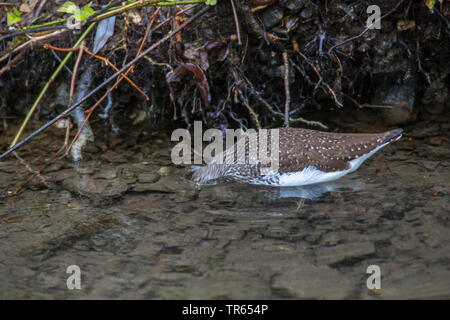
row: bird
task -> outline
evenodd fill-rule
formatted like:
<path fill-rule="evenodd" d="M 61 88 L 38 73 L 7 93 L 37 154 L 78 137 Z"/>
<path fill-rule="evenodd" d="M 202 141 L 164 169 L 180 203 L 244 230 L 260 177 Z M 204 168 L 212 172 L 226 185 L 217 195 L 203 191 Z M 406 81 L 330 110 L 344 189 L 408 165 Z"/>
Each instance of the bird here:
<path fill-rule="evenodd" d="M 266 129 L 267 139 L 262 139 L 259 133 L 254 135 L 256 140 L 251 140 L 249 135 L 243 137 L 223 152 L 216 155 L 208 165 L 198 168 L 193 174 L 191 180 L 198 185 L 207 184 L 222 179 L 252 184 L 285 187 L 309 185 L 336 180 L 358 169 L 361 164 L 379 150 L 392 142 L 400 139 L 403 133 L 403 129 L 396 129 L 380 133 L 337 133 L 298 128 L 285 127 L 281 128 Z M 267 150 L 268 160 L 264 162 L 254 155 L 262 150 Z M 252 147 L 251 141 L 256 141 L 256 147 Z M 277 145 L 274 152 L 270 147 Z M 238 158 L 239 154 L 243 155 L 243 158 Z M 276 160 L 276 170 L 273 165 Z"/>

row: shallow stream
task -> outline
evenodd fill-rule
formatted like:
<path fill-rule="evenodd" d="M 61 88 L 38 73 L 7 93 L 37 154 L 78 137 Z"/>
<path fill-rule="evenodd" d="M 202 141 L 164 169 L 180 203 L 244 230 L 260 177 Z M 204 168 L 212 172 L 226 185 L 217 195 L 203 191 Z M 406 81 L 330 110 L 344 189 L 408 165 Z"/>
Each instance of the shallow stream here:
<path fill-rule="evenodd" d="M 403 139 L 386 147 L 364 163 L 358 171 L 334 183 L 306 188 L 271 188 L 229 183 L 204 187 L 198 193 L 190 182 L 188 168 L 173 166 L 170 161 L 170 147 L 165 136 L 154 136 L 144 143 L 129 137 L 119 137 L 103 142 L 100 137 L 88 147 L 81 167 L 76 170 L 68 158 L 57 160 L 14 197 L 10 194 L 30 176 L 29 170 L 12 155 L 0 164 L 0 298 L 49 299 L 53 298 L 220 299 L 261 299 L 274 298 L 337 299 L 450 298 L 450 217 L 449 213 L 450 159 L 449 122 L 443 121 L 439 123 L 415 125 L 407 129 Z M 31 168 L 37 168 L 61 146 L 64 134 L 54 127 L 18 152 Z M 81 290 L 68 290 L 66 268 L 75 264 L 81 269 Z M 381 272 L 381 289 L 369 290 L 367 267 L 378 265 Z M 10 127 L 1 134 L 2 145 L 6 145 L 18 128 Z"/>

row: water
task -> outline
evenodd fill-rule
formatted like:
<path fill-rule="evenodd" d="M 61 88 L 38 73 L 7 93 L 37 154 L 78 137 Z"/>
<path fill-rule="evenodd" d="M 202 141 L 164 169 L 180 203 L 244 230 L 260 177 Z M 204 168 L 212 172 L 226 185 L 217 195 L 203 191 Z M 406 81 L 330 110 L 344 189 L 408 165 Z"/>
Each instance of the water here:
<path fill-rule="evenodd" d="M 450 182 L 450 150 L 447 124 L 440 123 L 430 135 L 430 126 L 406 131 L 405 138 L 385 148 L 363 164 L 358 171 L 334 183 L 308 188 L 269 188 L 230 183 L 207 186 L 198 191 L 190 184 L 187 168 L 171 166 L 165 137 L 153 137 L 148 143 L 137 142 L 129 137 L 101 141 L 101 135 L 89 149 L 82 166 L 77 172 L 69 160 L 59 159 L 45 171 L 45 181 L 36 178 L 14 197 L 9 194 L 30 176 L 27 170 L 14 156 L 0 163 L 0 298 L 51 299 L 111 298 L 162 299 L 259 299 L 276 298 L 337 299 L 450 298 L 450 223 L 448 194 Z M 19 152 L 29 166 L 37 168 L 60 146 L 64 134 L 52 129 Z M 66 268 L 75 264 L 81 268 L 81 290 L 68 290 Z M 369 265 L 378 265 L 381 271 L 381 289 L 369 290 L 366 283 L 369 276 L 366 272 Z M 10 128 L 2 135 L 1 142 L 10 141 L 15 128 Z"/>

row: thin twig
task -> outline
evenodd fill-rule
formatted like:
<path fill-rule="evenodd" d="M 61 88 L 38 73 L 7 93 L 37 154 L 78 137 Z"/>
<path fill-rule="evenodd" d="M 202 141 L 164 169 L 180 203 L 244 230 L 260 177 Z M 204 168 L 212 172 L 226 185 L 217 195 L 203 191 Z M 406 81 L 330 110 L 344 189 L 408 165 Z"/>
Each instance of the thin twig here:
<path fill-rule="evenodd" d="M 235 23 L 237 36 L 238 44 L 239 46 L 242 45 L 240 31 L 240 27 L 239 22 L 236 11 L 235 7 L 234 2 L 233 0 L 230 0 L 233 13 L 233 15 Z"/>
<path fill-rule="evenodd" d="M 418 39 L 416 39 L 416 57 L 418 68 L 418 69 L 425 77 L 427 81 L 428 85 L 431 85 L 431 79 L 429 73 L 425 72 L 422 66 L 421 60 L 420 57 L 420 47 Z"/>
<path fill-rule="evenodd" d="M 309 126 L 317 126 L 327 130 L 328 128 L 327 126 L 318 121 L 315 121 L 307 120 L 301 117 L 297 118 L 288 120 L 291 122 L 301 122 L 307 124 Z"/>
<path fill-rule="evenodd" d="M 323 85 L 328 91 L 332 97 L 338 107 L 343 107 L 342 103 L 338 100 L 336 95 L 334 91 L 332 89 L 323 79 L 320 73 L 320 72 L 314 64 L 303 54 L 299 51 L 297 53 L 310 65 L 316 74 L 319 79 L 319 80 L 315 86 L 314 91 L 320 86 Z"/>
<path fill-rule="evenodd" d="M 349 38 L 345 40 L 340 43 L 333 46 L 328 50 L 328 54 L 331 54 L 331 51 L 336 48 L 341 46 L 349 42 L 359 38 L 365 34 L 365 33 L 373 27 L 373 25 L 385 18 L 394 12 L 403 2 L 403 0 L 401 0 L 396 6 L 387 13 L 381 17 L 377 19 L 372 23 L 365 28 L 360 34 Z"/>
<path fill-rule="evenodd" d="M 69 103 L 72 103 L 74 91 L 75 89 L 76 78 L 78 71 L 79 66 L 81 62 L 81 61 L 86 45 L 85 41 L 83 40 L 80 45 L 79 48 L 79 53 L 75 63 L 72 75 L 71 85 L 70 90 L 69 99 Z"/>
<path fill-rule="evenodd" d="M 61 58 L 56 54 L 55 50 L 51 50 L 52 53 L 56 60 L 61 64 L 62 62 Z M 69 74 L 72 75 L 72 72 L 65 64 L 64 67 Z"/>
<path fill-rule="evenodd" d="M 112 75 L 106 80 L 96 88 L 79 101 L 72 105 L 63 112 L 31 134 L 29 136 L 13 146 L 0 156 L 0 160 L 19 148 L 23 145 L 28 142 L 37 135 L 45 130 L 52 125 L 61 118 L 66 117 L 69 113 L 96 93 L 104 87 L 127 69 L 163 43 L 171 38 L 179 32 L 183 30 L 187 26 L 207 12 L 210 8 L 210 6 L 206 6 L 195 14 L 185 22 L 176 29 L 162 38 L 147 49 L 138 56 L 124 66 L 117 72 Z"/>
<path fill-rule="evenodd" d="M 282 54 L 283 61 L 284 67 L 284 78 L 285 98 L 285 108 L 284 119 L 285 127 L 289 127 L 289 118 L 290 100 L 289 79 L 289 60 L 288 55 L 286 50 Z"/>
<path fill-rule="evenodd" d="M 435 7 L 437 6 L 433 7 L 433 11 L 439 15 L 447 25 L 447 30 L 450 30 L 450 23 L 448 19 L 446 19 L 446 17 Z"/>
<path fill-rule="evenodd" d="M 2 75 L 9 70 L 18 62 L 22 59 L 25 53 L 24 51 L 20 53 L 15 57 L 5 66 L 0 70 L 0 76 Z"/>
<path fill-rule="evenodd" d="M 40 13 L 42 10 L 47 1 L 48 0 L 42 0 L 37 10 L 34 15 L 34 19 L 36 19 L 40 14 Z"/>
<path fill-rule="evenodd" d="M 66 151 L 66 154 L 68 154 L 72 148 L 73 145 L 77 140 L 89 118 L 90 118 L 94 111 L 106 97 L 109 97 L 111 92 L 118 86 L 123 79 L 128 79 L 127 74 L 134 71 L 134 64 L 123 74 L 121 74 L 121 77 L 117 80 L 115 84 L 109 88 L 105 94 L 90 108 L 86 110 L 87 115 L 83 123 L 79 128 L 75 136 Z M 138 57 L 142 50 L 155 19 L 156 16 L 160 9 L 159 7 L 152 15 L 152 19 L 141 42 L 141 44 L 137 54 Z M 115 68 L 116 72 L 119 69 Z"/>
<path fill-rule="evenodd" d="M 58 51 L 68 52 L 72 52 L 77 51 L 85 52 L 93 57 L 98 59 L 102 61 L 107 65 L 111 67 L 116 71 L 120 70 L 119 69 L 107 59 L 101 56 L 95 54 L 90 51 L 85 47 L 87 46 L 80 46 L 76 48 L 58 48 L 48 44 L 45 44 L 44 47 L 47 48 Z M 126 76 L 126 74 L 121 75 L 137 90 L 145 97 L 148 102 L 149 98 L 132 80 Z M 77 57 L 80 58 L 80 55 Z"/>
<path fill-rule="evenodd" d="M 249 93 L 257 99 L 273 114 L 282 117 L 286 117 L 284 116 L 286 115 L 281 112 L 277 111 L 264 99 L 260 96 L 260 93 L 255 90 L 251 82 L 246 78 L 245 79 L 245 80 L 249 87 L 250 91 Z M 305 119 L 301 117 L 297 118 L 294 119 L 290 118 L 289 117 L 289 122 L 301 122 L 306 124 L 309 126 L 316 126 L 320 127 L 324 129 L 328 129 L 328 127 L 320 122 L 318 121 L 313 121 Z"/>
<path fill-rule="evenodd" d="M 234 88 L 235 93 L 239 98 L 240 102 L 246 107 L 253 119 L 257 128 L 260 129 L 261 127 L 258 117 L 258 115 L 249 104 L 247 99 L 242 92 L 239 85 L 242 81 L 239 78 L 237 71 L 233 68 L 231 68 L 231 73 L 232 73 L 235 80 Z"/>
<path fill-rule="evenodd" d="M 15 53 L 34 45 L 36 43 L 50 39 L 60 35 L 65 32 L 69 30 L 67 29 L 63 29 L 65 30 L 59 30 L 54 32 L 50 34 L 45 35 L 36 37 L 34 37 L 28 41 L 19 46 L 10 52 L 6 54 L 0 58 L 0 62 L 1 62 L 5 60 L 10 56 Z"/>
<path fill-rule="evenodd" d="M 62 68 L 67 62 L 69 60 L 73 53 L 69 52 L 63 60 L 61 64 L 57 67 L 55 71 L 47 82 L 27 114 L 27 115 L 13 141 L 10 146 L 11 148 L 16 144 L 19 139 L 32 115 L 40 102 L 53 81 L 54 81 L 62 69 Z M 82 42 L 92 29 L 96 23 L 92 23 L 86 30 L 75 44 L 74 47 L 78 47 L 81 42 Z"/>
<path fill-rule="evenodd" d="M 0 41 L 2 41 L 11 38 L 21 35 L 25 34 L 36 33 L 46 31 L 57 30 L 64 29 L 68 29 L 68 27 L 64 25 L 60 25 L 56 26 L 47 26 L 36 28 L 31 30 L 27 30 L 17 31 L 16 32 L 7 34 L 1 37 L 0 36 Z"/>

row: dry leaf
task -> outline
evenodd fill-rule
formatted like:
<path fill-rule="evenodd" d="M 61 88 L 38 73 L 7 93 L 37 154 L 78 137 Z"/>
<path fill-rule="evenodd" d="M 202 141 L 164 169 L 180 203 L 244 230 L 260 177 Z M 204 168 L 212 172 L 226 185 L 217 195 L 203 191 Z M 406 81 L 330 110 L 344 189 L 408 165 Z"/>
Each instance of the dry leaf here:
<path fill-rule="evenodd" d="M 410 29 L 414 29 L 415 27 L 415 21 L 413 20 L 401 20 L 397 22 L 397 30 L 400 31 L 404 31 Z"/>

